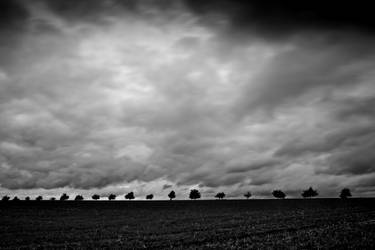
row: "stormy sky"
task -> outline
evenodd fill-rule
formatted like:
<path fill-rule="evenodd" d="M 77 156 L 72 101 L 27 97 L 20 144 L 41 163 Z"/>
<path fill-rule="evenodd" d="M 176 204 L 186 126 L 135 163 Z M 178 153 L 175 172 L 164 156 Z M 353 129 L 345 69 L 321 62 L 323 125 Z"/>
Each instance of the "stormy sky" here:
<path fill-rule="evenodd" d="M 340 188 L 349 187 L 355 196 L 375 196 L 375 24 L 370 7 L 363 3 L 340 1 L 308 1 L 285 0 L 276 4 L 268 1 L 242 1 L 102 0 L 35 0 L 1 0 L 0 8 L 0 195 L 59 195 L 63 192 L 86 195 L 115 193 L 121 195 L 132 190 L 139 199 L 152 192 L 158 198 L 164 198 L 172 188 L 180 199 L 187 198 L 189 188 L 199 188 L 204 198 L 211 198 L 216 192 L 223 191 L 230 197 L 240 197 L 248 190 L 257 198 L 269 197 L 272 189 L 282 189 L 291 197 L 299 197 L 301 190 L 310 186 L 317 188 L 321 197 L 337 197 Z"/>

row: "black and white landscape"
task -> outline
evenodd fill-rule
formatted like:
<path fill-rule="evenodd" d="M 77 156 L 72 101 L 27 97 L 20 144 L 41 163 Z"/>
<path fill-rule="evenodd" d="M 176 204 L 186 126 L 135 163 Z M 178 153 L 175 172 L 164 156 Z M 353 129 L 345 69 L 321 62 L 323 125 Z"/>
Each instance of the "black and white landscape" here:
<path fill-rule="evenodd" d="M 369 3 L 361 1 L 178 0 L 0 0 L 0 223 L 0 249 L 39 248 L 245 248 L 276 248 L 280 249 L 337 248 L 373 249 L 375 245 L 375 154 L 375 16 Z"/>

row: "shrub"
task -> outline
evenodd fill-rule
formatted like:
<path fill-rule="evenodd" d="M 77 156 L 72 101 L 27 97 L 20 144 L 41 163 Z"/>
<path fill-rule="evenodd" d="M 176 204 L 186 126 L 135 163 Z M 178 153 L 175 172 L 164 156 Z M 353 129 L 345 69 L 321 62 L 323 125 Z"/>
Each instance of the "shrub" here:
<path fill-rule="evenodd" d="M 351 193 L 350 189 L 346 188 L 342 189 L 339 196 L 341 199 L 345 199 L 350 197 L 352 196 Z"/>
<path fill-rule="evenodd" d="M 247 198 L 245 199 L 249 199 L 252 195 L 251 192 L 248 192 L 243 195 Z"/>
<path fill-rule="evenodd" d="M 16 195 L 13 199 L 13 201 L 19 201 L 20 200 Z"/>
<path fill-rule="evenodd" d="M 148 194 L 150 195 L 146 195 L 146 199 L 148 200 L 152 200 L 154 196 L 152 195 L 154 194 Z"/>
<path fill-rule="evenodd" d="M 30 197 L 28 195 L 26 198 L 25 196 L 25 201 L 30 201 Z"/>
<path fill-rule="evenodd" d="M 225 193 L 224 192 L 220 192 L 216 194 L 215 197 L 215 198 L 222 199 L 225 197 Z"/>
<path fill-rule="evenodd" d="M 42 196 L 38 196 L 38 198 L 37 196 L 35 200 L 38 201 L 42 201 L 43 199 L 43 197 Z"/>
<path fill-rule="evenodd" d="M 302 195 L 303 198 L 309 198 L 313 197 L 318 196 L 318 194 L 317 190 L 315 190 L 311 187 L 309 187 L 309 189 L 303 191 L 301 195 Z"/>
<path fill-rule="evenodd" d="M 125 195 L 125 199 L 131 200 L 135 198 L 134 194 L 135 193 L 131 192 Z"/>
<path fill-rule="evenodd" d="M 201 198 L 201 195 L 199 191 L 195 189 L 193 189 L 190 191 L 189 198 L 195 200 Z"/>
<path fill-rule="evenodd" d="M 114 194 L 110 194 L 108 197 L 109 200 L 115 200 L 116 199 L 116 195 Z"/>
<path fill-rule="evenodd" d="M 281 190 L 274 190 L 272 193 L 272 195 L 276 198 L 280 199 L 284 199 L 286 196 L 286 194 Z"/>
<path fill-rule="evenodd" d="M 60 198 L 60 201 L 64 201 L 69 199 L 69 196 L 65 193 L 64 192 Z"/>
<path fill-rule="evenodd" d="M 176 198 L 176 196 L 175 191 L 172 190 L 168 195 L 169 199 L 172 200 L 175 198 Z"/>
<path fill-rule="evenodd" d="M 100 196 L 98 194 L 94 194 L 92 197 L 93 200 L 99 200 L 100 198 Z"/>
<path fill-rule="evenodd" d="M 57 199 L 55 197 L 51 197 L 50 200 L 51 201 L 55 201 Z"/>
<path fill-rule="evenodd" d="M 2 201 L 4 201 L 5 202 L 10 200 L 10 197 L 6 195 L 2 197 Z"/>
<path fill-rule="evenodd" d="M 85 199 L 84 198 L 82 195 L 76 195 L 75 199 L 73 200 L 77 201 L 81 201 Z"/>

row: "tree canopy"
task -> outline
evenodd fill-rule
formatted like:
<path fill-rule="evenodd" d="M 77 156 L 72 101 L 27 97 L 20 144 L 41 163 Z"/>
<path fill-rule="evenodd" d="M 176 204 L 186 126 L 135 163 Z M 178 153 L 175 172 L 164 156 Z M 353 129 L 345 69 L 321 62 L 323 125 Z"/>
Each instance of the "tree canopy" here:
<path fill-rule="evenodd" d="M 341 199 L 345 199 L 350 197 L 352 196 L 351 193 L 350 189 L 346 188 L 345 188 L 341 190 L 340 195 L 339 195 Z"/>
<path fill-rule="evenodd" d="M 172 200 L 175 198 L 176 198 L 176 196 L 175 191 L 172 190 L 168 195 L 169 199 Z"/>
<path fill-rule="evenodd" d="M 76 201 L 80 201 L 84 200 L 83 196 L 81 195 L 77 195 L 74 200 Z"/>
<path fill-rule="evenodd" d="M 251 192 L 248 192 L 243 195 L 247 198 L 245 199 L 249 199 L 252 195 Z"/>
<path fill-rule="evenodd" d="M 134 193 L 133 192 L 129 192 L 129 193 L 125 195 L 125 199 L 126 199 L 130 200 L 135 199 Z"/>
<path fill-rule="evenodd" d="M 98 194 L 94 194 L 92 197 L 93 200 L 99 200 L 100 198 L 100 196 Z"/>
<path fill-rule="evenodd" d="M 225 197 L 225 193 L 224 192 L 220 192 L 216 194 L 215 197 L 215 198 L 222 199 Z"/>
<path fill-rule="evenodd" d="M 190 191 L 189 198 L 195 200 L 201 198 L 201 195 L 199 191 L 195 189 L 193 189 Z"/>
<path fill-rule="evenodd" d="M 280 199 L 284 199 L 286 196 L 286 194 L 281 190 L 274 190 L 272 193 L 272 195 L 276 198 Z"/>
<path fill-rule="evenodd" d="M 60 198 L 60 201 L 64 201 L 69 199 L 69 196 L 65 193 L 63 193 Z"/>
<path fill-rule="evenodd" d="M 303 198 L 309 198 L 318 196 L 318 194 L 317 190 L 315 190 L 311 187 L 307 188 L 309 189 L 303 191 L 301 195 L 302 195 Z"/>

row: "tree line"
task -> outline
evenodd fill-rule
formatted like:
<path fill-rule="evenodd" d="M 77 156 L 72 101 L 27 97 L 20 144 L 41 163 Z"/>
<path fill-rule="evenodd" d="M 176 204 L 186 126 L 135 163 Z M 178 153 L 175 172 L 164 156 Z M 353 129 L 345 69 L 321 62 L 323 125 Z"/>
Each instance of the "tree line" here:
<path fill-rule="evenodd" d="M 319 195 L 318 191 L 310 187 L 301 193 L 302 198 L 311 198 L 315 197 Z M 192 200 L 201 199 L 201 193 L 196 189 L 191 189 L 188 197 Z M 114 193 L 107 196 L 101 196 L 99 194 L 95 194 L 90 197 L 94 200 L 100 200 L 98 199 L 105 197 L 109 200 L 115 200 L 117 197 Z M 340 191 L 339 198 L 345 199 L 351 197 L 351 192 L 349 188 L 345 188 Z M 273 190 L 271 194 L 278 199 L 285 199 L 287 195 L 281 190 Z M 134 192 L 129 192 L 123 197 L 128 200 L 132 200 L 135 199 Z M 224 192 L 219 192 L 213 197 L 220 200 L 224 199 L 226 195 Z M 58 200 L 63 201 L 69 200 L 69 196 L 64 192 Z M 168 195 L 168 199 L 172 200 L 176 198 L 176 193 L 172 190 Z M 74 199 L 76 201 L 83 201 L 84 197 L 81 195 L 76 195 Z M 246 199 L 250 199 L 252 196 L 251 192 L 247 192 L 243 195 Z M 148 200 L 152 200 L 154 196 L 153 194 L 149 194 L 144 197 Z M 2 201 L 8 201 L 12 199 L 6 195 L 2 197 Z M 35 198 L 36 201 L 42 201 L 43 197 L 40 195 Z M 21 201 L 16 195 L 11 201 Z M 24 199 L 26 201 L 30 201 L 31 199 L 29 196 Z M 55 201 L 57 198 L 53 197 L 48 200 Z"/>

